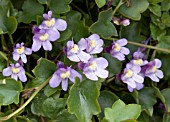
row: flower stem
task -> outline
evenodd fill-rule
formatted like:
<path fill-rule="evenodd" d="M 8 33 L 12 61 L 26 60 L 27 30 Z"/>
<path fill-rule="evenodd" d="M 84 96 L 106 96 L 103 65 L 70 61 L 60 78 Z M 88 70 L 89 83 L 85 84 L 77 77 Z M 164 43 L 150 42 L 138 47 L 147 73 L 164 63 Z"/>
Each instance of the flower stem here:
<path fill-rule="evenodd" d="M 47 59 L 48 51 L 45 51 L 45 59 Z"/>
<path fill-rule="evenodd" d="M 8 34 L 12 45 L 14 44 L 13 39 L 11 34 Z"/>
<path fill-rule="evenodd" d="M 130 41 L 128 41 L 128 44 L 130 44 L 134 45 L 148 48 L 153 49 L 164 52 L 169 53 L 170 53 L 170 50 L 166 49 L 160 48 L 153 46 L 142 44 Z"/>
<path fill-rule="evenodd" d="M 113 17 L 114 15 L 121 5 L 124 4 L 123 0 L 120 0 L 118 4 L 114 10 L 112 14 Z"/>
<path fill-rule="evenodd" d="M 43 84 L 40 85 L 32 95 L 22 106 L 12 113 L 6 116 L 0 118 L 0 121 L 4 121 L 9 119 L 17 114 L 29 104 L 37 94 L 40 90 L 48 84 L 49 80 L 51 77 L 50 78 L 46 80 Z"/>
<path fill-rule="evenodd" d="M 8 59 L 3 52 L 0 51 L 0 55 L 8 62 Z"/>
<path fill-rule="evenodd" d="M 26 75 L 32 79 L 34 79 L 34 75 L 33 77 L 30 73 L 26 72 L 25 73 Z"/>

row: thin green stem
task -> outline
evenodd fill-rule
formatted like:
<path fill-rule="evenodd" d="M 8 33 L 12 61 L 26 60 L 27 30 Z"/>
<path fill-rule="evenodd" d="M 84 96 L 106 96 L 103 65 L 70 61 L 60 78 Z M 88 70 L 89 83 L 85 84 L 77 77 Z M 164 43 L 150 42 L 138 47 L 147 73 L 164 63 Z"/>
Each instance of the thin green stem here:
<path fill-rule="evenodd" d="M 120 0 L 118 4 L 114 10 L 112 14 L 113 17 L 114 15 L 121 5 L 124 4 L 123 0 Z"/>
<path fill-rule="evenodd" d="M 45 51 L 45 57 L 47 60 L 48 52 L 48 51 Z"/>
<path fill-rule="evenodd" d="M 3 52 L 0 51 L 0 55 L 8 62 L 8 59 Z"/>
<path fill-rule="evenodd" d="M 8 34 L 12 45 L 14 44 L 13 39 L 11 34 Z"/>
<path fill-rule="evenodd" d="M 84 15 L 86 14 L 86 13 L 73 3 L 71 3 L 72 6 L 78 10 Z"/>
<path fill-rule="evenodd" d="M 128 41 L 128 44 L 130 44 L 134 45 L 148 48 L 153 49 L 164 52 L 169 53 L 170 53 L 170 50 L 166 49 L 160 48 L 153 46 L 142 44 L 130 41 Z"/>
<path fill-rule="evenodd" d="M 34 79 L 34 75 L 33 77 L 30 73 L 26 72 L 25 73 L 29 78 Z"/>
<path fill-rule="evenodd" d="M 51 77 L 50 78 L 46 80 L 43 84 L 40 85 L 32 95 L 22 106 L 12 113 L 6 116 L 0 118 L 0 121 L 4 121 L 9 119 L 17 114 L 28 105 L 39 92 L 40 90 L 48 84 L 49 80 Z"/>

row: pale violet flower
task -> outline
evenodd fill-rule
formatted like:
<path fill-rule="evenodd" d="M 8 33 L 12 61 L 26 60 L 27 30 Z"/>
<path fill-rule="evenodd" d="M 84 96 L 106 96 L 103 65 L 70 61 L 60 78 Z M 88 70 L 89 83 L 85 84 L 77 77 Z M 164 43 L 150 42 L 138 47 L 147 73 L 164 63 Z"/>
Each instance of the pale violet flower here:
<path fill-rule="evenodd" d="M 114 17 L 112 20 L 114 24 L 119 25 L 127 26 L 130 25 L 130 20 L 125 18 L 118 18 Z"/>
<path fill-rule="evenodd" d="M 61 31 L 62 31 L 66 30 L 67 26 L 67 24 L 65 20 L 61 19 L 52 18 L 52 11 L 48 11 L 48 14 L 43 14 L 44 21 L 42 23 L 39 27 L 42 29 L 49 29 L 57 31 L 59 34 L 58 30 Z"/>
<path fill-rule="evenodd" d="M 93 57 L 86 63 L 82 63 L 81 61 L 78 65 L 78 66 L 82 71 L 83 69 L 83 74 L 85 74 L 85 75 L 88 79 L 97 81 L 98 79 L 98 77 L 103 78 L 107 78 L 109 74 L 110 73 L 106 70 L 105 69 L 108 65 L 108 61 L 104 58 L 102 57 L 98 58 L 94 58 Z"/>
<path fill-rule="evenodd" d="M 123 74 L 121 76 L 121 80 L 128 85 L 128 87 L 129 91 L 130 91 L 132 92 L 135 88 L 139 90 L 140 89 L 143 87 L 144 78 L 140 75 L 139 74 L 141 70 L 141 67 L 137 66 L 133 66 L 132 64 L 127 64 L 125 69 L 124 70 Z"/>
<path fill-rule="evenodd" d="M 65 49 L 65 53 L 67 54 L 67 58 L 70 58 L 68 59 L 74 62 L 78 62 L 83 61 L 81 62 L 86 62 L 91 58 L 90 54 L 87 53 L 82 50 L 85 49 L 80 46 L 76 44 L 74 44 L 74 41 L 68 41 L 67 43 L 67 47 Z"/>
<path fill-rule="evenodd" d="M 127 48 L 123 46 L 127 45 L 128 42 L 127 41 L 124 37 L 123 39 L 120 39 L 112 43 L 112 45 L 106 49 L 112 56 L 112 57 L 116 58 L 121 61 L 125 60 L 125 55 L 128 55 L 130 52 L 128 48 Z"/>
<path fill-rule="evenodd" d="M 21 58 L 21 59 L 23 63 L 27 63 L 27 59 L 26 55 L 28 55 L 32 54 L 32 50 L 31 49 L 24 46 L 24 43 L 18 44 L 20 43 L 17 43 L 14 48 L 13 54 L 13 58 L 16 62 L 17 61 Z"/>
<path fill-rule="evenodd" d="M 99 35 L 95 34 L 93 34 L 87 38 L 83 39 L 85 38 L 81 38 L 79 42 L 78 41 L 79 47 L 82 47 L 80 48 L 85 49 L 87 53 L 92 54 L 97 54 L 103 51 L 103 46 L 102 48 L 103 44 L 103 40 L 101 39 L 100 39 Z"/>
<path fill-rule="evenodd" d="M 56 41 L 60 36 L 59 32 L 57 31 L 52 30 L 48 29 L 42 29 L 38 30 L 37 27 L 34 31 L 35 33 L 33 37 L 33 42 L 32 49 L 35 53 L 37 51 L 41 48 L 42 45 L 44 49 L 44 50 L 51 51 L 52 49 L 52 43 L 51 45 L 50 41 Z"/>
<path fill-rule="evenodd" d="M 160 68 L 162 64 L 160 60 L 158 59 L 154 59 L 154 60 L 149 62 L 147 65 L 142 68 L 143 71 L 145 76 L 150 78 L 152 80 L 156 82 L 160 82 L 158 81 L 164 77 L 162 76 L 164 76 L 162 71 L 158 69 Z"/>
<path fill-rule="evenodd" d="M 58 68 L 57 70 L 53 75 L 49 82 L 50 87 L 54 88 L 59 86 L 61 82 L 62 86 L 62 89 L 65 91 L 67 91 L 68 87 L 68 79 L 70 79 L 70 81 L 74 83 L 75 79 L 75 77 L 78 77 L 81 81 L 82 79 L 82 77 L 80 73 L 79 73 L 75 70 L 70 67 L 67 67 L 62 64 L 64 63 L 59 62 L 58 64 Z"/>
<path fill-rule="evenodd" d="M 20 63 L 15 63 L 17 64 L 10 64 L 10 66 L 4 69 L 3 68 L 2 74 L 5 76 L 12 76 L 10 77 L 16 80 L 18 80 L 19 77 L 19 80 L 23 81 L 21 82 L 26 82 L 27 80 L 27 78 L 25 74 L 25 70 L 24 69 Z"/>

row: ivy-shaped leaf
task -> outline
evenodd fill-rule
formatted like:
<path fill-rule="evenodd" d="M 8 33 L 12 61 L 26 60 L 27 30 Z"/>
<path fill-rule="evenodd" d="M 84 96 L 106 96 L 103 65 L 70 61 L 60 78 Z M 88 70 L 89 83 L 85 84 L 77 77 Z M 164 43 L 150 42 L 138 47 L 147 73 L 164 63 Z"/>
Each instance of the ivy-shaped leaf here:
<path fill-rule="evenodd" d="M 163 89 L 161 92 L 165 99 L 165 107 L 167 112 L 170 112 L 170 97 L 169 92 L 170 94 L 170 88 L 165 88 L 167 89 Z"/>
<path fill-rule="evenodd" d="M 131 0 L 130 6 L 128 6 L 125 4 L 124 4 L 119 8 L 119 12 L 126 17 L 127 17 L 134 20 L 140 20 L 141 16 L 141 12 L 142 13 L 148 8 L 149 4 L 147 0 Z"/>
<path fill-rule="evenodd" d="M 68 26 L 68 30 L 69 28 L 72 32 L 72 36 L 74 40 L 74 41 L 78 42 L 81 38 L 85 38 L 90 35 L 89 34 L 88 28 L 89 27 L 85 26 L 85 22 L 83 21 L 81 21 L 81 13 L 74 11 L 70 11 L 67 15 L 67 19 L 66 19 Z"/>
<path fill-rule="evenodd" d="M 7 10 L 9 9 L 4 9 L 1 5 L 0 7 L 0 34 L 9 33 L 11 34 L 14 33 L 17 28 L 18 22 L 17 24 L 17 19 L 15 17 L 11 16 L 7 16 Z"/>
<path fill-rule="evenodd" d="M 155 46 L 157 47 L 166 49 L 170 49 L 170 43 L 169 39 L 170 41 L 170 36 L 169 35 L 167 36 L 160 36 L 158 37 L 159 43 Z M 165 52 L 160 52 L 163 53 Z"/>
<path fill-rule="evenodd" d="M 149 10 L 154 14 L 159 17 L 161 16 L 161 6 L 157 4 L 150 4 L 149 6 Z"/>
<path fill-rule="evenodd" d="M 72 0 L 56 0 L 58 1 L 54 0 L 51 0 L 49 7 L 51 11 L 52 9 L 53 13 L 58 14 L 65 13 L 69 11 L 70 11 L 70 7 L 69 4 L 70 4 Z"/>
<path fill-rule="evenodd" d="M 108 38 L 112 36 L 117 36 L 117 32 L 115 26 L 114 27 L 113 23 L 109 22 L 112 20 L 113 12 L 111 7 L 110 9 L 103 11 L 99 13 L 98 21 L 92 24 L 89 30 L 90 30 L 90 32 L 98 34 L 102 37 L 104 38 Z"/>
<path fill-rule="evenodd" d="M 37 17 L 37 15 L 42 16 L 42 15 L 44 11 L 44 7 L 40 4 L 37 2 L 35 1 L 37 0 L 26 0 L 23 5 L 22 7 L 23 11 L 19 13 L 19 19 L 18 17 L 19 22 L 30 23 L 32 21 L 36 21 Z"/>
<path fill-rule="evenodd" d="M 153 105 L 157 102 L 156 97 L 154 94 L 155 91 L 154 88 L 150 87 L 147 87 L 143 88 L 143 89 L 139 91 L 138 95 L 139 99 L 139 103 L 142 107 L 142 110 L 145 110 L 148 115 L 151 116 L 152 116 L 153 112 Z"/>
<path fill-rule="evenodd" d="M 95 0 L 96 3 L 99 8 L 103 7 L 106 3 L 106 0 Z"/>
<path fill-rule="evenodd" d="M 128 122 L 135 122 L 136 120 L 139 116 L 141 112 L 141 106 L 137 104 L 130 104 L 126 105 L 124 102 L 119 99 L 120 100 L 118 100 L 113 104 L 112 108 L 105 108 L 105 116 L 106 120 L 108 120 L 110 122 L 119 122 L 121 121 L 126 122 L 130 121 Z"/>
<path fill-rule="evenodd" d="M 95 81 L 91 81 L 87 79 L 84 80 L 80 82 L 76 81 L 72 86 L 70 90 L 70 94 L 68 98 L 67 104 L 68 106 L 68 110 L 71 114 L 75 114 L 79 121 L 84 122 L 90 122 L 92 115 L 97 115 L 100 111 L 100 106 L 98 102 L 97 101 L 99 94 L 99 90 Z"/>
<path fill-rule="evenodd" d="M 32 86 L 30 87 L 34 87 L 38 86 L 44 82 L 52 76 L 56 69 L 56 65 L 52 62 L 46 59 L 42 58 L 41 57 L 38 61 L 38 64 L 32 71 L 36 77 L 36 78 L 32 80 L 32 81 L 28 84 Z"/>
<path fill-rule="evenodd" d="M 13 103 L 18 104 L 19 102 L 19 98 L 20 92 L 21 92 L 23 88 L 21 82 L 19 81 L 13 80 L 15 79 L 8 78 L 7 79 L 1 80 L 0 87 L 0 99 L 1 97 L 0 104 L 3 105 L 8 105 Z"/>

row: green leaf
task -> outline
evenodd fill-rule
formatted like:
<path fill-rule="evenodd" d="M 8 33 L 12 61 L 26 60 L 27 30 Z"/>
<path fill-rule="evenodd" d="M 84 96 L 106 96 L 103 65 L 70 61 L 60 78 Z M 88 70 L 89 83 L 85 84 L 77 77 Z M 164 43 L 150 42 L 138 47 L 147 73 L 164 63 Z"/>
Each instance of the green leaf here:
<path fill-rule="evenodd" d="M 115 26 L 114 27 L 113 23 L 109 22 L 112 20 L 112 16 L 113 12 L 111 7 L 110 9 L 103 11 L 99 13 L 98 21 L 92 24 L 90 28 L 89 27 L 90 32 L 98 34 L 102 37 L 104 38 L 108 38 L 112 36 L 118 36 L 117 33 Z"/>
<path fill-rule="evenodd" d="M 72 86 L 70 90 L 70 94 L 68 98 L 67 104 L 68 106 L 68 110 L 71 114 L 75 114 L 79 121 L 84 122 L 90 122 L 92 115 L 97 115 L 100 111 L 100 106 L 98 102 L 97 101 L 99 94 L 99 90 L 95 81 L 91 81 L 87 79 L 84 79 L 84 80 L 80 82 L 76 81 Z"/>
<path fill-rule="evenodd" d="M 17 19 L 15 17 L 11 16 L 7 16 L 7 11 L 8 13 L 7 9 L 4 9 L 1 5 L 0 8 L 0 34 L 8 33 L 11 34 L 15 32 L 17 28 L 18 22 L 17 24 Z"/>
<path fill-rule="evenodd" d="M 30 84 L 31 84 L 31 87 L 35 87 L 38 86 L 44 82 L 52 76 L 56 69 L 56 65 L 52 62 L 46 59 L 42 58 L 41 57 L 38 61 L 38 64 L 32 71 L 36 77 Z"/>
<path fill-rule="evenodd" d="M 42 16 L 42 15 L 44 11 L 44 7 L 40 4 L 34 0 L 26 0 L 23 5 L 22 7 L 23 11 L 19 13 L 19 19 L 18 17 L 19 22 L 30 23 L 32 21 L 36 21 L 38 15 L 41 16 Z"/>
<path fill-rule="evenodd" d="M 74 41 L 78 42 L 81 38 L 85 38 L 85 37 L 89 36 L 89 33 L 87 25 L 86 27 L 84 21 L 81 21 L 81 14 L 78 12 L 74 11 L 70 11 L 67 15 L 67 19 L 66 19 L 68 26 L 68 30 L 69 28 L 72 32 L 72 36 L 74 40 Z"/>
<path fill-rule="evenodd" d="M 41 4 L 47 4 L 48 5 L 50 1 L 51 0 L 39 0 L 37 1 Z"/>
<path fill-rule="evenodd" d="M 3 80 L 3 83 L 0 84 L 0 98 L 2 98 L 2 102 L 1 100 L 0 103 L 2 105 L 8 105 L 13 103 L 18 104 L 19 102 L 19 98 L 20 92 L 21 92 L 23 88 L 21 82 L 15 80 L 10 78 L 8 78 L 6 79 Z"/>
<path fill-rule="evenodd" d="M 148 8 L 149 4 L 147 0 L 131 0 L 130 6 L 128 6 L 125 4 L 124 4 L 119 8 L 119 12 L 126 17 L 127 17 L 134 20 L 140 20 L 141 16 L 141 12 L 142 13 Z"/>
<path fill-rule="evenodd" d="M 163 0 L 163 2 L 161 4 L 161 10 L 164 11 L 169 11 L 170 9 L 170 4 L 169 0 Z"/>
<path fill-rule="evenodd" d="M 68 99 L 64 98 L 59 98 L 54 100 L 53 98 L 48 98 L 43 102 L 42 107 L 42 109 L 44 113 L 44 115 L 50 118 L 51 119 L 57 118 L 56 117 L 56 116 L 61 110 L 65 108 L 66 104 L 66 100 Z"/>
<path fill-rule="evenodd" d="M 69 11 L 70 11 L 70 7 L 69 4 L 70 4 L 72 0 L 61 0 L 55 1 L 57 0 L 51 0 L 49 7 L 51 11 L 52 9 L 53 13 L 58 14 L 65 13 Z"/>
<path fill-rule="evenodd" d="M 170 43 L 169 39 L 170 41 L 170 36 L 160 36 L 158 37 L 159 43 L 155 46 L 157 47 L 166 49 L 170 49 Z M 164 53 L 163 51 L 162 53 Z"/>
<path fill-rule="evenodd" d="M 168 12 L 163 12 L 161 19 L 162 23 L 164 23 L 166 27 L 170 27 L 170 13 Z"/>
<path fill-rule="evenodd" d="M 141 106 L 136 104 L 131 104 L 125 105 L 125 103 L 119 99 L 120 100 L 118 100 L 113 104 L 112 108 L 105 108 L 105 118 L 110 122 L 117 122 L 124 121 L 126 120 L 126 122 L 127 122 L 127 120 L 133 120 L 134 121 L 138 118 L 141 112 Z"/>
<path fill-rule="evenodd" d="M 151 3 L 154 4 L 164 1 L 165 0 L 148 0 L 150 4 Z"/>
<path fill-rule="evenodd" d="M 139 99 L 139 103 L 142 107 L 142 110 L 145 110 L 148 115 L 151 116 L 152 116 L 153 112 L 153 105 L 157 102 L 156 97 L 154 94 L 155 91 L 154 88 L 150 87 L 146 87 L 144 88 L 138 92 Z"/>
<path fill-rule="evenodd" d="M 59 91 L 60 91 L 61 90 L 57 88 L 59 87 L 56 88 L 52 88 L 48 85 L 47 85 L 44 90 L 44 94 L 48 97 L 49 97 L 55 93 Z M 60 93 L 61 92 L 59 92 L 59 93 Z"/>
<path fill-rule="evenodd" d="M 170 117 L 169 112 L 165 112 L 163 116 L 163 122 L 170 122 Z"/>
<path fill-rule="evenodd" d="M 72 31 L 71 30 L 67 28 L 65 31 L 61 31 L 60 34 L 60 38 L 55 42 L 59 42 L 66 41 L 71 37 L 72 33 Z"/>
<path fill-rule="evenodd" d="M 168 55 L 160 55 L 161 57 L 160 58 L 162 62 L 162 64 L 163 64 L 161 68 L 164 74 L 164 78 L 165 80 L 169 80 L 170 72 L 170 68 L 167 66 L 170 66 L 170 56 Z"/>
<path fill-rule="evenodd" d="M 150 4 L 149 6 L 149 10 L 154 14 L 159 17 L 161 16 L 161 6 L 160 6 L 157 4 Z"/>
<path fill-rule="evenodd" d="M 163 89 L 161 92 L 165 99 L 165 107 L 167 112 L 170 112 L 170 97 L 169 92 L 170 94 L 170 88 L 165 88 L 167 89 Z"/>
<path fill-rule="evenodd" d="M 109 91 L 105 91 L 107 90 L 103 91 L 100 93 L 99 100 L 98 99 L 102 112 L 100 115 L 100 118 L 103 118 L 104 116 L 104 109 L 108 107 L 112 107 L 113 103 L 117 100 L 119 99 L 119 97 L 113 93 Z"/>
<path fill-rule="evenodd" d="M 106 3 L 106 0 L 95 0 L 96 3 L 99 8 L 103 7 Z"/>
<path fill-rule="evenodd" d="M 109 63 L 108 69 L 110 74 L 115 74 L 113 75 L 120 73 L 122 68 L 122 62 L 118 60 L 117 59 L 112 57 L 110 54 L 106 53 L 105 54 L 104 52 L 103 57 L 106 58 Z"/>

